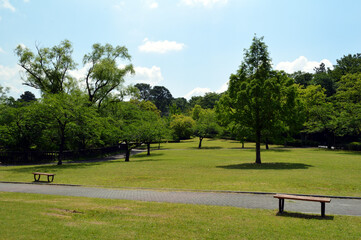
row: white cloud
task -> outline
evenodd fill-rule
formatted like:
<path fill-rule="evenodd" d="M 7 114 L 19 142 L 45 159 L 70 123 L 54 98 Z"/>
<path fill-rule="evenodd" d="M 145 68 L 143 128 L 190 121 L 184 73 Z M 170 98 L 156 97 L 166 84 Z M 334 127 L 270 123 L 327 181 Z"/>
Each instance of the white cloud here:
<path fill-rule="evenodd" d="M 181 43 L 178 43 L 174 41 L 167 41 L 169 40 L 161 41 L 148 41 L 150 40 L 146 38 L 143 40 L 144 44 L 138 47 L 139 51 L 144 52 L 148 52 L 159 53 L 163 54 L 170 51 L 180 51 L 185 48 L 185 44 Z"/>
<path fill-rule="evenodd" d="M 221 5 L 227 4 L 228 0 L 181 0 L 181 4 L 183 4 L 189 6 L 197 6 L 212 7 L 217 4 L 223 4 Z"/>
<path fill-rule="evenodd" d="M 89 62 L 88 64 L 87 64 L 81 68 L 80 69 L 70 70 L 69 71 L 70 76 L 71 76 L 77 79 L 78 80 L 79 80 L 83 79 L 86 75 L 91 65 Z"/>
<path fill-rule="evenodd" d="M 158 85 L 162 80 L 163 82 L 163 78 L 160 67 L 154 66 L 153 66 L 150 68 L 145 67 L 141 67 L 137 66 L 139 67 L 134 67 L 135 73 L 135 75 L 133 75 L 127 78 L 127 82 L 128 81 L 133 84 L 140 83 L 146 83 L 152 85 L 150 86 Z"/>
<path fill-rule="evenodd" d="M 5 52 L 0 46 L 0 53 L 5 53 Z"/>
<path fill-rule="evenodd" d="M 157 2 L 153 0 L 147 0 L 146 3 L 147 6 L 151 9 L 155 9 L 159 7 L 159 6 L 158 2 Z"/>
<path fill-rule="evenodd" d="M 228 90 L 228 81 L 222 85 L 217 91 L 216 89 L 216 93 L 222 93 Z"/>
<path fill-rule="evenodd" d="M 191 97 L 196 96 L 202 96 L 206 93 L 210 92 L 212 91 L 208 88 L 202 88 L 199 87 L 195 88 L 185 95 L 184 98 L 186 98 L 188 101 Z"/>
<path fill-rule="evenodd" d="M 185 98 L 188 100 L 192 97 L 195 96 L 203 96 L 207 93 L 212 92 L 219 93 L 217 94 L 225 92 L 227 89 L 228 91 L 228 81 L 227 81 L 217 90 L 215 91 L 210 90 L 212 89 L 206 88 L 201 88 L 199 87 L 195 88 L 186 94 L 184 97 Z"/>
<path fill-rule="evenodd" d="M 30 2 L 30 0 L 24 0 L 25 4 L 26 3 Z"/>
<path fill-rule="evenodd" d="M 313 73 L 315 67 L 319 67 L 321 63 L 324 63 L 326 67 L 332 69 L 333 67 L 332 63 L 328 60 L 324 59 L 318 62 L 316 61 L 309 61 L 306 57 L 302 56 L 291 62 L 287 61 L 278 63 L 275 68 L 277 70 L 283 70 L 288 73 L 292 73 L 298 71 Z"/>
<path fill-rule="evenodd" d="M 3 8 L 11 10 L 13 12 L 17 11 L 16 10 L 11 4 L 9 1 L 10 0 L 0 0 L 0 8 Z"/>

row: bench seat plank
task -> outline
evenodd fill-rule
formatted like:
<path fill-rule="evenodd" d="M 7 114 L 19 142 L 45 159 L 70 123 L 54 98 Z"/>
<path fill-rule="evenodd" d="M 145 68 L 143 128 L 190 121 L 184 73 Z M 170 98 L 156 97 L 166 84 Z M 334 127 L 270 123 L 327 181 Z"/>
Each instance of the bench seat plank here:
<path fill-rule="evenodd" d="M 44 175 L 49 176 L 53 176 L 56 174 L 49 173 L 35 172 L 32 173 L 35 175 Z"/>
<path fill-rule="evenodd" d="M 324 202 L 328 203 L 332 201 L 331 200 L 330 198 L 317 197 L 303 196 L 291 195 L 281 194 L 278 194 L 274 195 L 274 198 L 290 199 L 295 200 L 311 201 L 320 202 Z"/>

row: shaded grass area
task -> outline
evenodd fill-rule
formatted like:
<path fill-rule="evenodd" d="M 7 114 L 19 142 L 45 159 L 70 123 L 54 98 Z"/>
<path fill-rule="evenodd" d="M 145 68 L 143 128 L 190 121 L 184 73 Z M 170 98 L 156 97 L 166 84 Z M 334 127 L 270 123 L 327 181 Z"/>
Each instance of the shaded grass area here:
<path fill-rule="evenodd" d="M 277 216 L 277 210 L 254 210 L 229 207 L 144 202 L 73 197 L 67 197 L 32 194 L 10 193 L 0 193 L 0 227 L 1 231 L 0 238 L 9 240 L 34 239 L 180 239 L 358 239 L 361 227 L 360 217 L 344 216 L 330 216 L 326 219 L 322 219 L 314 215 L 291 213 L 286 213 L 281 216 Z"/>
<path fill-rule="evenodd" d="M 288 149 L 271 146 L 271 150 L 262 150 L 262 165 L 254 165 L 255 153 L 254 149 L 236 149 L 242 145 L 234 141 L 204 139 L 204 146 L 211 147 L 221 147 L 216 149 L 193 149 L 197 144 L 197 139 L 176 143 L 170 143 L 166 146 L 169 150 L 152 151 L 150 157 L 144 153 L 133 156 L 129 162 L 124 162 L 124 159 L 102 162 L 66 164 L 62 166 L 52 165 L 20 166 L 12 167 L 0 167 L 0 181 L 16 181 L 29 182 L 33 181 L 32 171 L 56 173 L 54 183 L 74 184 L 107 187 L 129 187 L 186 189 L 276 192 L 299 194 L 334 195 L 343 196 L 361 196 L 361 155 L 357 153 L 352 153 L 341 151 L 329 151 L 321 149 Z"/>

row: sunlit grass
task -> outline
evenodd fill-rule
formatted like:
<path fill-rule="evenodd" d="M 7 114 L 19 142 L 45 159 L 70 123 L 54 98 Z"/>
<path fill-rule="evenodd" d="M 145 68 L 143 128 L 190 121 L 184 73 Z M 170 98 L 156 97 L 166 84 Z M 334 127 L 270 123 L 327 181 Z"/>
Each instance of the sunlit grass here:
<path fill-rule="evenodd" d="M 358 239 L 361 227 L 360 217 L 344 216 L 329 216 L 324 220 L 317 215 L 299 214 L 288 213 L 277 217 L 277 210 L 254 210 L 229 207 L 162 203 L 142 202 L 122 200 L 111 200 L 90 198 L 54 196 L 34 194 L 0 193 L 0 239 L 12 240 L 45 239 L 103 239 L 237 239 Z"/>
<path fill-rule="evenodd" d="M 178 189 L 251 191 L 276 192 L 299 194 L 314 194 L 352 196 L 361 196 L 361 157 L 359 153 L 308 148 L 302 149 L 291 149 L 272 146 L 270 150 L 262 150 L 262 165 L 254 165 L 255 153 L 252 143 L 246 143 L 246 149 L 241 149 L 241 143 L 227 140 L 204 140 L 204 149 L 197 149 L 197 139 L 175 143 L 161 144 L 166 150 L 152 151 L 150 157 L 143 153 L 133 156 L 129 162 L 118 160 L 104 162 L 67 164 L 62 166 L 48 165 L 5 167 L 0 167 L 0 181 L 9 181 L 32 182 L 33 178 L 32 172 L 36 171 L 56 173 L 54 183 L 77 184 L 90 186 L 113 187 L 138 187 L 163 189 L 167 188 Z"/>

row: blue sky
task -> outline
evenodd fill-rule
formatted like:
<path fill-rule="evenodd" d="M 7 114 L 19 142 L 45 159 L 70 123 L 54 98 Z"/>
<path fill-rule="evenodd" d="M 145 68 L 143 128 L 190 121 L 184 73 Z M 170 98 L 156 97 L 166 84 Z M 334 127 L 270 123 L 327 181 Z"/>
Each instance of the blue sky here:
<path fill-rule="evenodd" d="M 243 59 L 243 49 L 248 48 L 254 35 L 263 36 L 268 47 L 275 69 L 291 72 L 300 70 L 312 72 L 313 67 L 318 66 L 321 61 L 331 68 L 343 55 L 361 53 L 361 1 L 351 0 L 336 1 L 316 0 L 290 1 L 280 0 L 101 0 L 0 0 L 0 85 L 11 87 L 10 95 L 16 98 L 26 90 L 35 91 L 22 85 L 14 49 L 19 43 L 33 49 L 37 43 L 40 47 L 50 47 L 58 44 L 66 38 L 72 42 L 74 49 L 73 55 L 79 70 L 71 73 L 76 77 L 81 77 L 85 69 L 81 62 L 83 56 L 91 51 L 92 44 L 96 43 L 118 45 L 124 45 L 128 48 L 136 72 L 135 76 L 127 77 L 126 84 L 133 84 L 141 82 L 168 87 L 174 97 L 190 97 L 194 95 L 201 95 L 209 91 L 218 92 L 225 91 L 230 74 L 235 72 Z"/>

